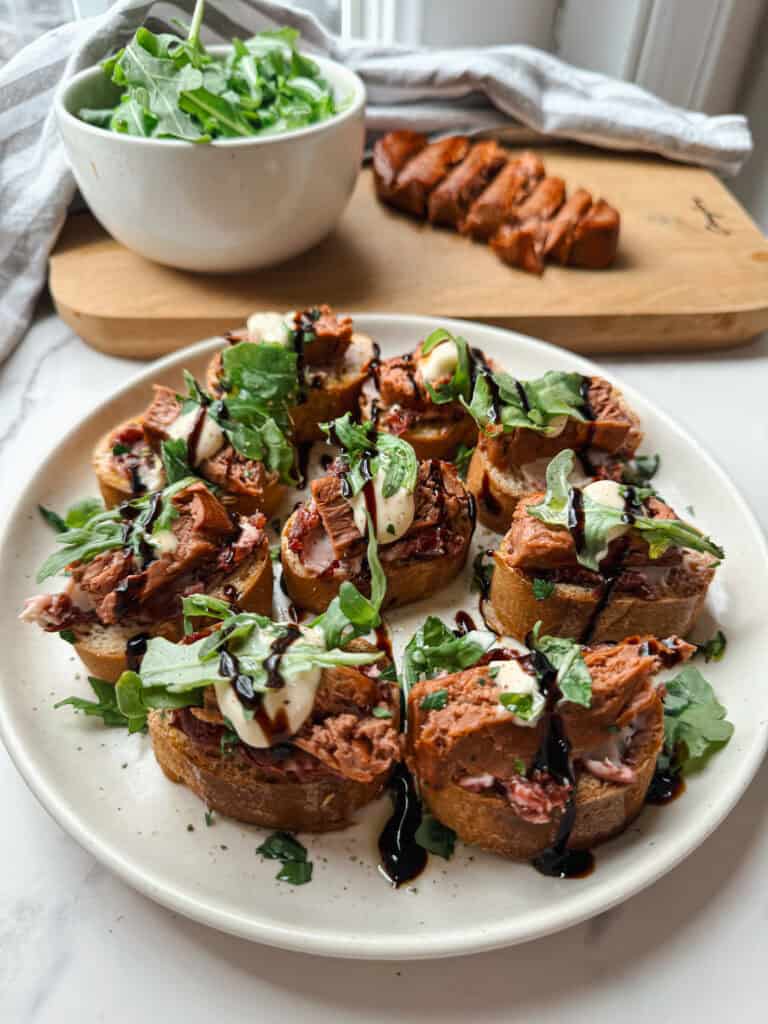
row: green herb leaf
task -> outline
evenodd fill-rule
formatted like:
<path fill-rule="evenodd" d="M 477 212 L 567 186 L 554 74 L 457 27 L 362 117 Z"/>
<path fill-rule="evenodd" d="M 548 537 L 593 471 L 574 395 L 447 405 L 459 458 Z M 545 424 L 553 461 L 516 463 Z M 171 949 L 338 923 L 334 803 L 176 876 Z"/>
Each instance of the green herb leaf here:
<path fill-rule="evenodd" d="M 54 531 L 59 533 L 67 531 L 67 526 L 64 520 L 56 512 L 41 505 L 38 505 L 38 511 L 44 520 Z"/>
<path fill-rule="evenodd" d="M 532 588 L 535 599 L 540 601 L 549 599 L 554 592 L 556 586 L 554 581 L 542 578 L 534 578 L 532 584 Z"/>
<path fill-rule="evenodd" d="M 59 635 L 61 639 L 69 643 L 74 645 L 77 641 L 76 635 L 73 630 L 69 629 L 64 629 L 59 631 Z"/>
<path fill-rule="evenodd" d="M 583 658 L 580 645 L 570 639 L 550 636 L 538 636 L 539 622 L 534 629 L 534 647 L 544 655 L 557 672 L 557 684 L 562 694 L 562 701 L 574 703 L 586 707 L 591 706 L 592 686 L 592 679 Z"/>
<path fill-rule="evenodd" d="M 646 486 L 659 470 L 661 463 L 661 458 L 659 454 L 651 455 L 637 455 L 633 458 L 625 460 L 622 472 L 622 483 L 634 486 Z"/>
<path fill-rule="evenodd" d="M 491 375 L 498 391 L 500 408 L 499 420 L 505 432 L 520 428 L 534 430 L 545 435 L 557 428 L 556 419 L 563 416 L 584 420 L 584 400 L 581 394 L 584 378 L 581 374 L 550 371 L 539 378 L 525 381 L 519 380 L 506 373 L 495 373 Z M 496 416 L 492 399 L 492 391 L 485 374 L 477 375 L 471 401 L 466 406 L 480 428 L 485 430 L 496 424 Z"/>
<path fill-rule="evenodd" d="M 727 743 L 733 734 L 733 725 L 725 719 L 726 709 L 716 698 L 712 687 L 694 666 L 688 665 L 676 676 L 665 684 L 664 708 L 665 744 L 665 755 L 668 760 L 677 764 L 685 774 L 703 767 L 711 755 Z"/>
<path fill-rule="evenodd" d="M 490 592 L 491 584 L 495 565 L 493 561 L 485 561 L 490 553 L 484 550 L 480 550 L 475 557 L 473 561 L 473 573 L 470 588 L 471 592 L 479 592 L 483 597 L 487 597 Z"/>
<path fill-rule="evenodd" d="M 697 653 L 704 654 L 705 662 L 716 661 L 720 661 L 723 657 L 725 653 L 727 645 L 727 638 L 722 630 L 718 630 L 713 637 L 705 643 L 697 645 Z"/>
<path fill-rule="evenodd" d="M 475 450 L 474 446 L 470 447 L 460 444 L 453 459 L 457 471 L 462 480 L 466 480 L 467 475 L 470 463 Z"/>
<path fill-rule="evenodd" d="M 164 440 L 161 444 L 161 456 L 166 478 L 168 484 L 173 484 L 182 479 L 196 475 L 188 460 L 188 444 L 184 438 Z"/>
<path fill-rule="evenodd" d="M 382 706 L 378 706 L 373 708 L 371 713 L 375 718 L 384 719 L 391 719 L 393 716 L 391 710 Z"/>
<path fill-rule="evenodd" d="M 215 619 L 221 621 L 232 615 L 232 609 L 229 602 L 203 594 L 195 594 L 182 599 L 182 610 L 185 633 L 191 632 L 191 619 L 201 617 Z"/>
<path fill-rule="evenodd" d="M 495 641 L 495 635 L 489 631 L 473 630 L 461 636 L 457 636 L 437 617 L 429 616 L 409 641 L 404 650 L 403 667 L 404 686 L 408 689 L 421 679 L 430 679 L 441 673 L 453 674 L 475 665 Z"/>
<path fill-rule="evenodd" d="M 724 556 L 723 549 L 693 526 L 676 519 L 665 519 L 635 514 L 631 527 L 647 541 L 650 558 L 659 558 L 671 545 L 708 553 L 721 560 Z M 583 527 L 584 542 L 576 553 L 579 563 L 593 571 L 599 571 L 599 565 L 608 548 L 608 536 L 611 530 L 624 524 L 624 510 L 599 503 L 582 491 Z M 540 504 L 528 506 L 528 513 L 549 525 L 568 528 L 569 507 L 572 488 L 568 480 L 573 467 L 574 455 L 570 449 L 564 449 L 549 462 L 546 475 L 547 488 L 544 500 Z"/>
<path fill-rule="evenodd" d="M 429 852 L 450 861 L 454 853 L 456 838 L 456 833 L 433 816 L 430 812 L 425 810 L 422 815 L 422 819 L 414 837 L 417 844 Z"/>
<path fill-rule="evenodd" d="M 301 885 L 310 882 L 312 878 L 313 866 L 312 862 L 294 862 L 290 861 L 283 864 L 275 877 L 277 880 L 287 882 L 294 885 Z"/>
<path fill-rule="evenodd" d="M 266 859 L 278 860 L 282 862 L 282 867 L 276 876 L 277 880 L 288 882 L 295 885 L 305 884 L 311 880 L 312 874 L 312 863 L 307 860 L 307 850 L 294 836 L 285 832 L 274 832 L 257 848 L 256 852 Z"/>
<path fill-rule="evenodd" d="M 441 688 L 426 695 L 420 703 L 421 710 L 429 711 L 442 709 L 448 704 L 448 690 Z"/>
<path fill-rule="evenodd" d="M 514 771 L 519 775 L 525 777 L 526 775 L 526 766 L 524 761 L 520 758 L 516 758 L 513 763 Z"/>
<path fill-rule="evenodd" d="M 516 717 L 524 721 L 528 721 L 534 716 L 534 696 L 530 693 L 517 693 L 505 691 L 500 694 L 499 702 Z"/>
<path fill-rule="evenodd" d="M 431 399 L 436 404 L 445 404 L 458 400 L 466 402 L 470 397 L 471 381 L 471 360 L 468 343 L 463 337 L 452 335 L 443 329 L 436 329 L 422 344 L 422 353 L 426 355 L 442 342 L 451 341 L 455 344 L 457 351 L 457 365 L 449 381 L 441 385 L 439 389 L 435 389 L 428 381 L 424 382 Z"/>

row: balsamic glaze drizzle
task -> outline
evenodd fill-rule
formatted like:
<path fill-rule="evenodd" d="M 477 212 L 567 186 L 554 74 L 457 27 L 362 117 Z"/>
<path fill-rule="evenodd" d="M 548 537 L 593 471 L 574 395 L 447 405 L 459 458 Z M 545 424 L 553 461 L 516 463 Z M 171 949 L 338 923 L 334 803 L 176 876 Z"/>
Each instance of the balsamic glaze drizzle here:
<path fill-rule="evenodd" d="M 477 628 L 472 617 L 465 610 L 460 610 L 456 612 L 454 619 L 457 627 L 454 631 L 456 636 L 463 636 Z"/>
<path fill-rule="evenodd" d="M 270 648 L 270 652 L 264 663 L 264 667 L 267 673 L 266 687 L 274 689 L 281 689 L 285 684 L 280 672 L 280 666 L 283 656 L 288 649 L 300 636 L 301 632 L 298 626 L 293 623 L 285 626 L 285 632 L 274 640 Z"/>
<path fill-rule="evenodd" d="M 147 647 L 147 643 L 150 638 L 150 634 L 146 633 L 139 633 L 129 638 L 126 644 L 125 652 L 127 668 L 131 671 L 138 672 L 143 656 L 146 652 Z"/>
<path fill-rule="evenodd" d="M 403 763 L 397 765 L 390 779 L 389 787 L 393 797 L 393 812 L 381 832 L 378 843 L 381 860 L 381 871 L 395 888 L 417 877 L 427 864 L 427 851 L 416 842 L 415 836 L 422 819 L 422 808 L 413 777 Z"/>
<path fill-rule="evenodd" d="M 562 695 L 557 684 L 557 671 L 543 654 L 533 647 L 533 638 L 529 636 L 526 642 L 532 649 L 531 660 L 546 698 L 545 715 L 546 733 L 533 762 L 533 770 L 549 774 L 561 785 L 571 786 L 568 799 L 560 818 L 554 842 L 533 859 L 532 864 L 541 873 L 549 877 L 567 878 L 582 877 L 592 869 L 594 862 L 591 852 L 568 849 L 568 843 L 576 817 L 575 792 L 575 779 L 570 757 L 570 743 L 565 733 L 561 717 L 556 710 L 557 703 Z"/>

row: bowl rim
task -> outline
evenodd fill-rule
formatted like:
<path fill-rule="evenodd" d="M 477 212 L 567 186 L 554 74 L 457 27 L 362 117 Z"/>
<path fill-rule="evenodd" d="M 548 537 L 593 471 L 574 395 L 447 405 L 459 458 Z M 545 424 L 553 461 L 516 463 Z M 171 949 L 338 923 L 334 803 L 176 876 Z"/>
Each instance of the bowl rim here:
<path fill-rule="evenodd" d="M 303 51 L 298 51 L 303 55 L 317 62 L 324 74 L 328 70 L 347 79 L 353 90 L 351 102 L 345 109 L 324 120 L 298 128 L 269 135 L 230 139 L 215 139 L 201 147 L 200 143 L 180 139 L 164 138 L 149 138 L 108 131 L 84 121 L 71 112 L 66 105 L 66 100 L 76 85 L 103 72 L 101 64 L 91 65 L 77 72 L 58 86 L 54 101 L 56 115 L 60 125 L 66 124 L 89 135 L 115 140 L 120 144 L 170 148 L 202 148 L 207 152 L 211 147 L 225 149 L 267 145 L 294 139 L 321 132 L 337 126 L 357 116 L 366 104 L 366 89 L 363 81 L 356 72 L 330 57 Z M 232 49 L 232 44 L 214 44 L 207 47 L 208 52 L 217 55 L 224 54 Z"/>

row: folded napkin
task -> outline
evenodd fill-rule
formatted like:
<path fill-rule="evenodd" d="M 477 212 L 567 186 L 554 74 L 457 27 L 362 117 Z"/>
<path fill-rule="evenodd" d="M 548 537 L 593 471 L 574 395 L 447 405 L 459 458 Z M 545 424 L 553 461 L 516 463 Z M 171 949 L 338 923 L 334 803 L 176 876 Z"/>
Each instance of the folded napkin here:
<path fill-rule="evenodd" d="M 212 0 L 206 5 L 205 40 L 220 42 L 284 24 L 299 29 L 306 49 L 325 54 L 356 70 L 365 81 L 368 92 L 368 126 L 372 134 L 407 126 L 430 132 L 490 132 L 517 139 L 523 129 L 618 150 L 641 150 L 735 174 L 751 151 L 751 136 L 744 116 L 711 117 L 668 105 L 635 85 L 572 67 L 550 54 L 522 45 L 436 50 L 342 41 L 324 29 L 312 14 L 269 0 Z M 148 0 L 122 0 L 104 14 L 59 27 L 29 45 L 0 70 L 0 312 L 0 360 L 6 357 L 27 328 L 36 298 L 46 279 L 47 259 L 76 191 L 53 116 L 53 98 L 60 83 L 125 43 L 139 25 L 147 21 L 153 30 L 168 31 L 171 18 L 189 19 L 195 0 L 159 3 Z"/>

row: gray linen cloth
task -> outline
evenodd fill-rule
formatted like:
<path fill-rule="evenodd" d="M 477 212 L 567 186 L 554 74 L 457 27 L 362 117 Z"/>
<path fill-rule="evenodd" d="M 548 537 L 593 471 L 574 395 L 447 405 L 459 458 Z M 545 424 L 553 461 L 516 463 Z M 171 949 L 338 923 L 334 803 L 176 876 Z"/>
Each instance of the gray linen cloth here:
<path fill-rule="evenodd" d="M 345 42 L 328 33 L 310 13 L 269 0 L 211 0 L 206 6 L 206 40 L 220 42 L 284 24 L 300 30 L 305 48 L 330 56 L 359 72 L 368 90 L 368 124 L 371 134 L 406 126 L 436 133 L 452 131 L 520 136 L 521 126 L 538 133 L 620 150 L 641 150 L 735 174 L 751 151 L 751 137 L 745 117 L 735 115 L 712 117 L 670 106 L 637 86 L 573 67 L 551 55 L 524 45 L 435 50 Z M 27 329 L 37 295 L 46 281 L 47 259 L 76 191 L 53 116 L 53 98 L 60 83 L 125 43 L 138 26 L 148 20 L 153 29 L 168 30 L 171 18 L 189 19 L 195 0 L 158 3 L 146 0 L 122 0 L 104 14 L 59 27 L 29 45 L 0 70 L 0 360 L 4 359 Z"/>

